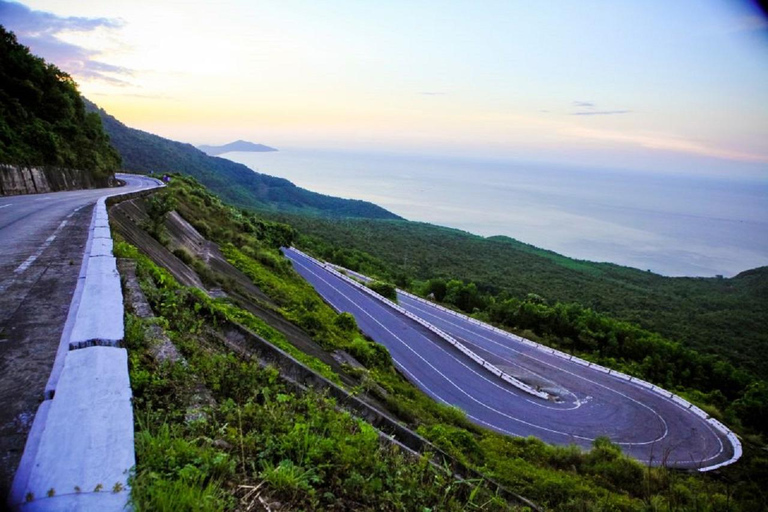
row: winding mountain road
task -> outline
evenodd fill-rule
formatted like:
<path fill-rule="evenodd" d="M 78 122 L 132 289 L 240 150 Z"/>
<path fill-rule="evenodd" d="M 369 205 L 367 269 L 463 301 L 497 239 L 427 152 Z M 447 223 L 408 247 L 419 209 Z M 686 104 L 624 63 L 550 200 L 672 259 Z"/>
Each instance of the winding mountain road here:
<path fill-rule="evenodd" d="M 501 433 L 516 436 L 534 436 L 550 443 L 562 445 L 576 444 L 587 449 L 597 436 L 607 436 L 627 453 L 641 461 L 688 469 L 706 469 L 736 459 L 738 449 L 724 433 L 661 390 L 650 390 L 648 384 L 628 378 L 548 352 L 516 337 L 443 309 L 408 294 L 398 293 L 399 305 L 460 342 L 487 361 L 512 376 L 556 396 L 557 400 L 543 400 L 519 390 L 486 371 L 439 336 L 301 253 L 289 249 L 284 252 L 299 273 L 335 308 L 353 314 L 363 332 L 388 348 L 397 367 L 415 384 L 434 399 L 461 408 L 473 422 Z"/>

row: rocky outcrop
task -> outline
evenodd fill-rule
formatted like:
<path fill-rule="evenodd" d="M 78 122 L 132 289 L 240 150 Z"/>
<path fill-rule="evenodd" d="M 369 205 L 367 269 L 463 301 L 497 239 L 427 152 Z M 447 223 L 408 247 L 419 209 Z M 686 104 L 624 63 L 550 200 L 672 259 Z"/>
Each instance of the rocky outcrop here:
<path fill-rule="evenodd" d="M 70 190 L 107 187 L 113 184 L 115 178 L 111 176 L 97 180 L 90 172 L 81 170 L 47 167 L 20 167 L 8 165 L 0 165 L 0 196 L 43 193 L 65 190 Z"/>

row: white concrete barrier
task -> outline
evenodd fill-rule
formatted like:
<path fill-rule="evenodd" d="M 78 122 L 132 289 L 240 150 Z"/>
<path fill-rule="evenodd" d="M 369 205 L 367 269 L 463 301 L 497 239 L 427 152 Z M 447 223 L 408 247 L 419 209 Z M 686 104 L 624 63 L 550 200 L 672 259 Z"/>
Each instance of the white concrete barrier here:
<path fill-rule="evenodd" d="M 83 348 L 94 345 L 118 346 L 124 336 L 123 311 L 122 305 L 123 301 L 120 277 L 116 267 L 116 259 L 110 255 L 91 255 L 86 274 L 84 288 L 69 345 L 70 349 Z"/>
<path fill-rule="evenodd" d="M 47 510 L 83 510 L 81 504 L 85 499 L 98 505 L 97 510 L 108 510 L 101 501 L 82 496 L 97 492 L 107 496 L 106 501 L 121 501 L 120 511 L 125 505 L 128 497 L 128 472 L 135 464 L 131 391 L 128 374 L 126 349 L 106 347 L 93 347 L 73 351 L 66 358 L 65 367 L 57 387 L 55 399 L 48 401 L 50 405 L 45 424 L 26 483 L 20 491 L 24 494 L 24 503 L 58 497 L 57 501 L 49 503 Z"/>

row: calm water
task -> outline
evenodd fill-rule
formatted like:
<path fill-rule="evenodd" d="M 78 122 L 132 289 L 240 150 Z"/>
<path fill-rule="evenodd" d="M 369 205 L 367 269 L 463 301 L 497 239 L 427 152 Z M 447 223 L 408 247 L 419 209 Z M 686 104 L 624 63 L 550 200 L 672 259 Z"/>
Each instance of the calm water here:
<path fill-rule="evenodd" d="M 768 182 L 741 182 L 707 178 L 673 177 L 647 173 L 598 171 L 580 168 L 506 161 L 493 161 L 370 153 L 289 149 L 271 153 L 230 153 L 224 156 L 265 174 L 283 177 L 306 189 L 341 197 L 369 200 L 405 218 L 462 229 L 485 236 L 501 234 L 578 259 L 612 262 L 673 276 L 730 276 L 747 269 L 768 264 Z"/>

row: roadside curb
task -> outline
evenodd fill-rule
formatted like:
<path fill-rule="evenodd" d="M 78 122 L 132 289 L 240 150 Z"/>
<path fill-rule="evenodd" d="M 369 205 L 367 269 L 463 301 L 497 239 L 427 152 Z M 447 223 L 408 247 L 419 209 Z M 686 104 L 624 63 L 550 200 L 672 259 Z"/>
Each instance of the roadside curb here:
<path fill-rule="evenodd" d="M 135 462 L 132 403 L 126 350 L 119 347 L 124 335 L 122 289 L 114 255 L 106 205 L 107 197 L 135 194 L 112 191 L 98 199 L 94 208 L 78 280 L 42 402 L 35 416 L 20 463 L 15 475 L 8 500 L 11 510 L 22 511 L 74 510 L 93 511 L 127 510 L 130 491 L 128 484 L 129 473 Z"/>

